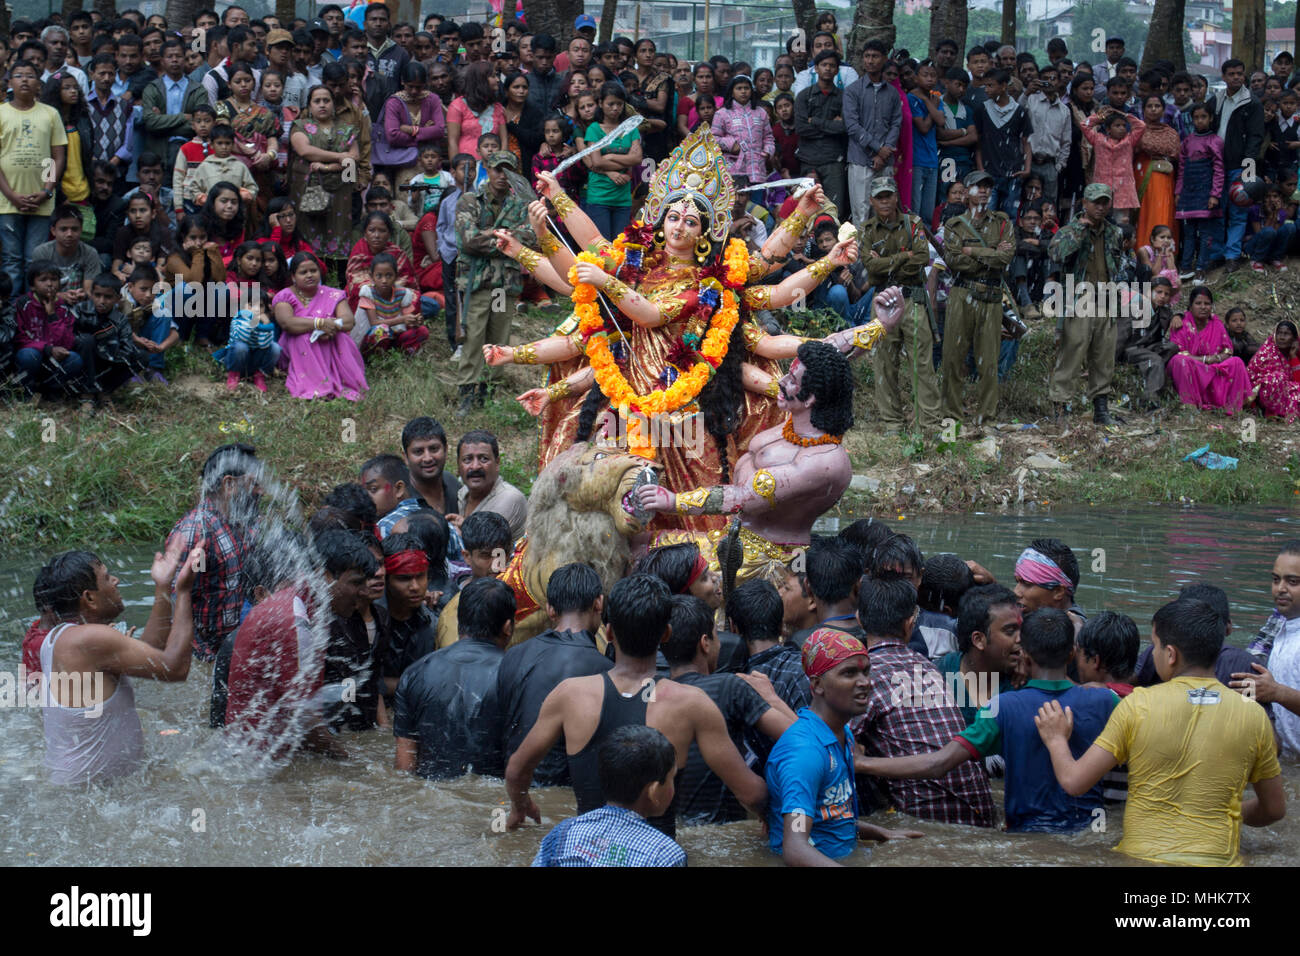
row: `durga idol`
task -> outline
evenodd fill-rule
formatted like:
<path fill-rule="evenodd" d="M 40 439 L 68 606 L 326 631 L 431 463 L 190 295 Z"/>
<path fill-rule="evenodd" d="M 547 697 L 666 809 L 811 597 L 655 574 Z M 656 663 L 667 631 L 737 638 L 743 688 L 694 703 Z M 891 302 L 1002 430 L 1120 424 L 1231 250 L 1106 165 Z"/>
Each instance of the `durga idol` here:
<path fill-rule="evenodd" d="M 859 246 L 850 228 L 825 258 L 773 285 L 759 282 L 782 266 L 824 200 L 819 186 L 805 193 L 796 209 L 753 254 L 740 239 L 727 240 L 736 190 L 709 127 L 701 127 L 656 168 L 640 218 L 612 241 L 603 236 L 548 172 L 541 174 L 538 186 L 581 251 L 575 255 L 548 230 L 546 205 L 539 199 L 528 210 L 543 253 L 532 252 L 503 230 L 496 233 L 499 248 L 545 284 L 575 301 L 574 314 L 550 337 L 520 346 L 484 346 L 488 364 L 545 364 L 551 366 L 550 385 L 519 396 L 526 408 L 543 417 L 539 469 L 576 441 L 588 441 L 606 409 L 620 417 L 629 452 L 657 461 L 664 486 L 679 490 L 730 483 L 730 468 L 757 434 L 779 424 L 785 415 L 777 404 L 781 360 L 794 358 L 804 337 L 766 334 L 749 319 L 749 310 L 786 308 L 806 299 L 831 272 L 857 260 Z M 870 350 L 889 328 L 879 320 L 832 334 L 823 340 L 846 355 Z M 682 434 L 681 419 L 699 414 L 713 447 L 676 443 L 656 447 L 651 434 Z M 720 527 L 719 515 L 662 514 L 655 526 L 705 531 Z M 645 424 L 670 418 L 672 429 Z M 611 307 L 601 311 L 600 295 Z"/>

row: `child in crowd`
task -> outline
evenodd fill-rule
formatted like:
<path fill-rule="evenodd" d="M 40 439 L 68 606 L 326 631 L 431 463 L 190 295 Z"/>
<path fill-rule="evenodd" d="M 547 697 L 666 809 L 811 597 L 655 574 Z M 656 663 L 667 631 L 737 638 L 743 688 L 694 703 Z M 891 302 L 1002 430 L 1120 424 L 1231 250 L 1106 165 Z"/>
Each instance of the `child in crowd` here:
<path fill-rule="evenodd" d="M 717 106 L 714 96 L 710 94 L 699 94 L 694 100 L 698 118 L 696 123 L 691 127 L 692 133 L 701 126 L 710 126 L 717 110 Z"/>
<path fill-rule="evenodd" d="M 1264 115 L 1264 138 L 1261 146 L 1257 174 L 1267 181 L 1276 181 L 1280 170 L 1283 155 L 1281 145 L 1281 130 L 1279 120 L 1280 103 L 1277 95 L 1268 95 L 1261 101 Z"/>
<path fill-rule="evenodd" d="M 945 201 L 937 206 L 931 221 L 932 229 L 937 232 L 944 222 L 966 213 L 966 193 L 964 183 L 958 180 L 948 184 L 945 195 Z"/>
<path fill-rule="evenodd" d="M 366 194 L 366 199 L 369 203 L 371 192 L 377 189 L 381 189 L 387 192 L 389 196 L 388 205 L 384 210 L 396 224 L 409 233 L 415 229 L 419 218 L 414 211 L 411 205 L 401 198 L 387 172 L 381 170 L 375 173 Z"/>
<path fill-rule="evenodd" d="M 146 379 L 157 384 L 169 384 L 163 374 L 165 367 L 164 352 L 180 340 L 179 327 L 173 322 L 170 310 L 162 298 L 155 298 L 155 291 L 159 284 L 159 273 L 152 265 L 139 265 L 131 272 L 122 295 L 121 307 L 131 326 L 135 343 L 148 354 Z"/>
<path fill-rule="evenodd" d="M 1145 123 L 1138 117 L 1104 107 L 1088 117 L 1083 128 L 1083 134 L 1093 147 L 1095 167 L 1091 182 L 1101 182 L 1111 186 L 1114 196 L 1113 204 L 1118 217 L 1125 221 L 1131 221 L 1138 206 L 1134 168 L 1134 151 L 1145 129 Z"/>
<path fill-rule="evenodd" d="M 234 307 L 239 310 L 249 309 L 252 305 L 250 296 L 255 296 L 261 291 L 263 274 L 263 254 L 260 244 L 255 240 L 246 240 L 235 249 L 227 279 Z"/>
<path fill-rule="evenodd" d="M 806 574 L 786 568 L 778 586 L 778 593 L 782 599 L 783 609 L 782 632 L 783 638 L 788 640 L 791 635 L 801 631 L 814 629 L 819 622 L 815 601 L 809 586 Z"/>
<path fill-rule="evenodd" d="M 191 140 L 181 145 L 177 155 L 172 184 L 173 206 L 177 218 L 196 215 L 203 204 L 197 200 L 196 175 L 199 167 L 212 153 L 210 137 L 216 118 L 215 109 L 206 105 L 198 105 L 193 112 L 191 122 L 195 134 Z"/>
<path fill-rule="evenodd" d="M 253 385 L 263 393 L 267 392 L 266 375 L 271 373 L 279 361 L 280 348 L 276 341 L 277 327 L 270 317 L 269 295 L 263 290 L 255 302 L 237 312 L 231 322 L 228 344 L 212 355 L 227 371 L 226 388 L 235 392 L 243 377 L 251 374 Z"/>
<path fill-rule="evenodd" d="M 406 188 L 410 191 L 410 204 L 419 216 L 432 212 L 436 212 L 444 195 L 454 187 L 454 181 L 450 174 L 442 169 L 442 147 L 435 143 L 426 142 L 420 147 L 419 158 L 420 172 L 411 178 Z"/>
<path fill-rule="evenodd" d="M 508 559 L 514 547 L 509 524 L 506 518 L 496 512 L 476 511 L 463 521 L 460 529 L 463 546 L 462 558 L 469 568 L 469 574 L 455 582 L 460 589 L 470 580 L 481 577 L 496 576 L 505 570 L 505 563 L 500 558 Z"/>
<path fill-rule="evenodd" d="M 662 815 L 673 802 L 677 758 L 675 748 L 657 728 L 634 724 L 615 729 L 601 745 L 598 753 L 600 785 L 607 803 L 602 807 L 562 821 L 544 837 L 532 865 L 536 867 L 684 867 L 688 863 L 685 851 L 671 838 L 646 822 L 646 818 Z"/>
<path fill-rule="evenodd" d="M 104 397 L 129 380 L 145 374 L 149 351 L 138 343 L 129 321 L 121 307 L 122 295 L 117 279 L 109 273 L 101 273 L 94 278 L 89 298 L 78 303 L 74 308 L 76 333 L 93 337 L 94 345 L 86 354 L 88 361 L 86 377 L 93 393 L 96 407 L 104 404 Z"/>
<path fill-rule="evenodd" d="M 957 624 L 957 611 L 962 595 L 974 585 L 974 576 L 969 566 L 955 554 L 937 554 L 927 559 L 923 565 L 921 586 L 918 592 L 918 615 L 910 648 L 933 660 L 958 649 L 956 636 Z M 917 647 L 916 636 L 921 638 L 925 651 Z"/>
<path fill-rule="evenodd" d="M 138 236 L 132 240 L 127 252 L 126 262 L 122 271 L 116 275 L 123 281 L 136 266 L 143 265 L 159 266 L 165 264 L 165 260 L 161 255 L 161 250 L 156 248 L 152 240 L 148 237 Z"/>
<path fill-rule="evenodd" d="M 78 395 L 87 411 L 91 406 L 91 395 L 82 376 L 86 363 L 82 353 L 94 347 L 89 336 L 78 340 L 74 334 L 75 318 L 70 308 L 58 300 L 60 269 L 50 264 L 37 263 L 28 267 L 26 278 L 29 291 L 15 303 L 15 360 L 22 377 L 22 384 L 38 406 L 43 394 L 48 395 L 56 389 L 67 395 Z"/>
<path fill-rule="evenodd" d="M 147 261 L 152 264 L 164 251 L 170 252 L 172 244 L 170 229 L 158 215 L 159 209 L 154 198 L 145 193 L 137 192 L 126 205 L 127 223 L 119 228 L 114 240 L 112 271 L 125 282 L 130 270 L 128 263 L 128 253 L 137 239 L 147 240 L 150 244 L 150 252 Z"/>
<path fill-rule="evenodd" d="M 1174 288 L 1168 277 L 1160 275 L 1152 279 L 1151 302 L 1152 314 L 1150 323 L 1144 331 L 1134 330 L 1130 316 L 1117 319 L 1116 346 L 1116 360 L 1139 368 L 1144 380 L 1144 397 L 1135 403 L 1136 408 L 1149 410 L 1155 407 L 1167 380 L 1166 363 L 1179 350 L 1168 338 L 1168 332 L 1181 326 L 1182 318 L 1174 315 L 1171 303 Z"/>
<path fill-rule="evenodd" d="M 1137 254 L 1139 264 L 1150 272 L 1151 277 L 1162 276 L 1168 279 L 1174 291 L 1174 300 L 1181 282 L 1178 270 L 1177 255 L 1171 227 L 1161 224 L 1153 227 L 1150 234 L 1150 244 L 1139 247 Z"/>
<path fill-rule="evenodd" d="M 56 209 L 51 219 L 52 240 L 35 247 L 29 265 L 50 264 L 59 269 L 61 274 L 59 300 L 68 305 L 75 305 L 88 299 L 90 282 L 103 270 L 100 258 L 94 247 L 82 241 L 83 221 L 83 209 L 71 204 L 64 204 Z"/>
<path fill-rule="evenodd" d="M 1285 174 L 1295 170 L 1300 162 L 1300 114 L 1300 92 L 1295 89 L 1287 89 L 1280 97 L 1280 111 L 1278 116 L 1280 157 L 1280 178 L 1285 179 Z"/>
<path fill-rule="evenodd" d="M 541 172 L 553 172 L 559 163 L 575 152 L 567 117 L 560 115 L 552 115 L 543 122 L 543 139 L 549 149 L 545 155 L 540 151 L 534 155 L 532 162 L 532 175 L 535 182 Z M 581 191 L 586 182 L 586 167 L 580 162 L 571 165 L 560 174 L 558 182 L 574 202 L 580 201 Z"/>
<path fill-rule="evenodd" d="M 397 286 L 397 263 L 393 256 L 382 253 L 375 256 L 371 266 L 371 281 L 360 288 L 353 336 L 360 339 L 358 343 L 364 356 L 398 347 L 408 356 L 414 355 L 429 337 L 429 330 L 421 322 L 416 291 Z"/>
<path fill-rule="evenodd" d="M 466 190 L 467 179 L 472 175 L 475 160 L 470 154 L 462 153 L 453 157 L 452 170 L 454 188 L 446 195 L 440 208 L 436 231 L 437 246 L 442 263 L 442 277 L 443 287 L 446 291 L 446 329 L 449 345 L 453 350 L 452 360 L 458 360 L 461 354 L 460 341 L 463 337 L 460 314 L 460 299 L 456 290 L 457 246 L 455 230 L 455 219 L 458 202 Z"/>
<path fill-rule="evenodd" d="M 502 149 L 500 136 L 495 133 L 485 133 L 480 135 L 476 143 L 477 159 L 478 160 L 471 191 L 479 191 L 486 183 L 488 178 L 487 169 L 487 161 L 491 155 Z"/>
<path fill-rule="evenodd" d="M 137 169 L 140 184 L 125 194 L 123 198 L 128 202 L 136 195 L 142 193 L 149 195 L 159 207 L 161 218 L 170 229 L 175 230 L 177 223 L 175 208 L 173 190 L 163 184 L 163 161 L 155 152 L 145 151 L 140 154 Z"/>
<path fill-rule="evenodd" d="M 1248 332 L 1246 315 L 1242 307 L 1231 307 L 1224 316 L 1224 323 L 1233 346 L 1233 354 L 1247 365 L 1258 350 L 1261 344 Z"/>
<path fill-rule="evenodd" d="M 795 98 L 787 92 L 780 92 L 771 100 L 774 113 L 773 131 L 776 147 L 776 156 L 780 178 L 786 179 L 796 177 L 801 166 L 797 156 L 799 140 L 794 121 Z"/>
<path fill-rule="evenodd" d="M 211 137 L 211 154 L 201 162 L 193 175 L 193 187 L 195 202 L 201 205 L 206 204 L 208 191 L 217 184 L 225 181 L 237 187 L 242 202 L 250 203 L 256 198 L 258 187 L 248 166 L 233 154 L 235 143 L 235 134 L 230 126 L 224 124 L 213 127 Z"/>
<path fill-rule="evenodd" d="M 260 239 L 259 244 L 263 253 L 263 283 L 269 293 L 274 294 L 287 286 L 289 281 L 287 261 L 284 256 L 281 246 L 268 239 Z"/>
<path fill-rule="evenodd" d="M 1037 303 L 1042 301 L 1047 267 L 1049 237 L 1044 235 L 1041 229 L 1041 213 L 1039 202 L 1021 203 L 1019 220 L 1016 229 L 1016 253 L 1010 267 L 1009 274 L 1014 282 L 1017 304 L 1022 308 L 1025 318 L 1032 319 L 1042 317 Z"/>
<path fill-rule="evenodd" d="M 1201 282 L 1214 254 L 1217 233 L 1221 231 L 1218 222 L 1222 214 L 1219 203 L 1225 181 L 1223 141 L 1212 129 L 1213 111 L 1209 105 L 1199 102 L 1191 111 L 1193 133 L 1182 140 L 1175 190 L 1177 198 L 1175 217 L 1180 221 L 1183 237 L 1180 279 Z"/>
<path fill-rule="evenodd" d="M 1122 699 L 1134 690 L 1134 673 L 1138 656 L 1140 641 L 1136 623 L 1126 615 L 1110 611 L 1102 611 L 1088 619 L 1078 635 L 1074 661 L 1080 683 L 1106 686 Z"/>
<path fill-rule="evenodd" d="M 1251 208 L 1248 217 L 1248 237 L 1243 249 L 1252 259 L 1251 267 L 1255 271 L 1264 273 L 1266 262 L 1278 271 L 1287 271 L 1283 259 L 1296 232 L 1296 223 L 1290 220 L 1283 204 L 1284 194 L 1281 185 L 1269 184 L 1262 202 Z"/>

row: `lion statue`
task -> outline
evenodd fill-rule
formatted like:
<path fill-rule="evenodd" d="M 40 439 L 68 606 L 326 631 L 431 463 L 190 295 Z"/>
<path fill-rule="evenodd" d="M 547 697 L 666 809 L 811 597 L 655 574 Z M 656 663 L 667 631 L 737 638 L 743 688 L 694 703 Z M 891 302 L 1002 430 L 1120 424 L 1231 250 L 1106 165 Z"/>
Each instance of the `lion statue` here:
<path fill-rule="evenodd" d="M 656 481 L 654 466 L 646 460 L 615 448 L 593 444 L 578 444 L 555 457 L 535 481 L 529 499 L 524 537 L 518 542 L 508 566 L 498 576 L 515 590 L 517 609 L 511 647 L 541 633 L 549 627 L 545 595 L 550 576 L 556 569 L 571 562 L 585 562 L 599 573 L 606 592 L 627 572 L 631 562 L 630 538 L 642 532 L 649 516 L 636 512 L 635 488 Z M 443 610 L 438 621 L 438 648 L 455 641 L 459 594 Z"/>

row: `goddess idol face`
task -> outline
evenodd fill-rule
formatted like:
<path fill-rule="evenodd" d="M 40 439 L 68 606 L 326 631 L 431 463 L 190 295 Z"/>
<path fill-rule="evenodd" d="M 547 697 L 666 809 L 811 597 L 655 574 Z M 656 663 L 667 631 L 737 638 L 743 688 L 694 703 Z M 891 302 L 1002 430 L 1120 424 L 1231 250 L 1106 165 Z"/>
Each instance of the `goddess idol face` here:
<path fill-rule="evenodd" d="M 694 254 L 695 247 L 704 230 L 704 220 L 695 203 L 687 199 L 682 199 L 669 207 L 665 216 L 663 224 L 665 247 L 670 254 L 682 258 L 686 258 Z"/>

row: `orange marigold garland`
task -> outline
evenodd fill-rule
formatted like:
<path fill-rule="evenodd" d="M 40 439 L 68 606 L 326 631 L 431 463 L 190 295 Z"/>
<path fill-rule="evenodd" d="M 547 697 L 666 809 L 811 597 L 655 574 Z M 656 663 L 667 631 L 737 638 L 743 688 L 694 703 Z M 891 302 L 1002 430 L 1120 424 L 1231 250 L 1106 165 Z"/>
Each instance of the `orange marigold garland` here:
<path fill-rule="evenodd" d="M 597 292 L 594 286 L 578 281 L 575 263 L 569 274 L 569 280 L 574 289 L 573 299 L 586 345 L 585 350 L 599 387 L 628 423 L 629 450 L 644 457 L 654 458 L 654 449 L 649 436 L 641 434 L 641 420 L 628 413 L 636 413 L 647 418 L 675 412 L 695 401 L 727 354 L 731 335 L 739 320 L 738 298 L 731 288 L 722 289 L 719 304 L 698 354 L 700 358 L 690 369 L 682 373 L 665 389 L 655 389 L 645 395 L 637 394 L 619 368 L 608 343 L 608 334 L 596 303 Z M 743 287 L 748 271 L 748 253 L 743 242 L 733 239 L 724 252 L 726 286 Z M 606 252 L 609 258 L 621 262 L 626 254 L 624 236 L 620 235 Z M 576 256 L 577 261 L 605 267 L 601 256 L 584 250 Z"/>

